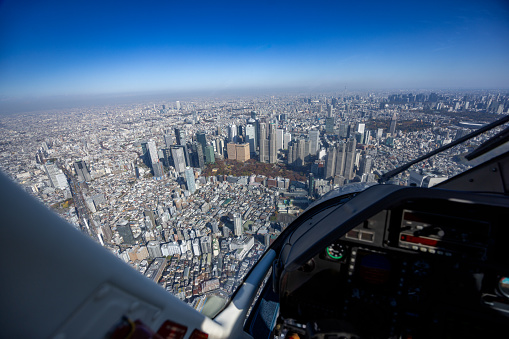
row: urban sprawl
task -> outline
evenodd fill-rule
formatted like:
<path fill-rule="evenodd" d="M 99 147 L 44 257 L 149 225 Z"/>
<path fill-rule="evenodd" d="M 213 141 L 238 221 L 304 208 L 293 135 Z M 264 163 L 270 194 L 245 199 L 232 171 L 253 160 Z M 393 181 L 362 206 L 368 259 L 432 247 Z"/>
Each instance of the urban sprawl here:
<path fill-rule="evenodd" d="M 0 168 L 30 193 L 59 214 L 78 230 L 91 237 L 134 268 L 198 310 L 215 297 L 225 300 L 233 293 L 251 267 L 275 238 L 313 201 L 331 191 L 345 189 L 353 184 L 364 187 L 374 184 L 382 174 L 450 142 L 509 112 L 509 96 L 493 92 L 436 92 L 344 93 L 316 95 L 284 95 L 249 97 L 164 100 L 135 104 L 34 112 L 0 117 Z M 432 186 L 470 168 L 463 156 L 496 132 L 492 131 L 424 161 L 391 179 L 390 184 Z"/>

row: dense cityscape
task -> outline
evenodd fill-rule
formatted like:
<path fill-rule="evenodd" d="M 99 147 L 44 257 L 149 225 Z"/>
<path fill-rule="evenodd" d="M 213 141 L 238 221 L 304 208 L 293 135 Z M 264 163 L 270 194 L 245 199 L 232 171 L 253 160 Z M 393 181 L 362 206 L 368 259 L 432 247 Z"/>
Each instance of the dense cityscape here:
<path fill-rule="evenodd" d="M 279 94 L 253 97 L 162 99 L 158 101 L 33 112 L 0 117 L 0 168 L 27 191 L 68 221 L 74 227 L 110 250 L 113 254 L 179 298 L 201 311 L 206 303 L 215 296 L 227 299 L 271 242 L 311 203 L 331 191 L 376 184 L 382 174 L 467 134 L 509 112 L 509 95 L 494 91 L 444 92 L 353 93 L 346 92 L 306 95 Z M 493 131 L 427 160 L 392 178 L 389 183 L 399 185 L 432 186 L 470 168 L 463 156 L 497 131 Z"/>

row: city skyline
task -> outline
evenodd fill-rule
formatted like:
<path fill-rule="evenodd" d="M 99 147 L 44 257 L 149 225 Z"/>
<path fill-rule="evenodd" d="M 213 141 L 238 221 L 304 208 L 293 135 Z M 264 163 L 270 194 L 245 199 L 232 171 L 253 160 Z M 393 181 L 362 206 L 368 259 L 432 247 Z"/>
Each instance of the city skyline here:
<path fill-rule="evenodd" d="M 234 3 L 153 4 L 144 8 L 133 2 L 118 4 L 92 2 L 77 4 L 58 1 L 29 4 L 5 2 L 0 5 L 1 54 L 0 59 L 0 99 L 62 95 L 92 95 L 114 93 L 200 91 L 210 94 L 235 90 L 300 89 L 310 92 L 323 89 L 458 88 L 508 89 L 509 85 L 509 43 L 509 7 L 505 2 L 492 0 L 480 4 L 473 1 L 416 4 L 400 3 L 366 3 L 358 4 L 281 2 L 264 4 Z"/>

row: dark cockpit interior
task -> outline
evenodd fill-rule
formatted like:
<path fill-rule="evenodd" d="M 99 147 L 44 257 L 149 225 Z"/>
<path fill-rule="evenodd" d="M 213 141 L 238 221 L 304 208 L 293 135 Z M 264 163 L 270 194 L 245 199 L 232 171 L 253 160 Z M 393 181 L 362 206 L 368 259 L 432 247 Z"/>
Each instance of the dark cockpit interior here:
<path fill-rule="evenodd" d="M 251 327 L 253 336 L 259 336 L 254 328 L 261 326 L 260 315 L 273 302 L 272 320 L 265 315 L 265 322 L 273 338 L 447 338 L 498 337 L 506 331 L 509 318 L 509 258 L 507 254 L 509 235 L 509 203 L 506 195 L 497 193 L 450 190 L 457 183 L 446 183 L 439 188 L 430 189 L 382 185 L 374 186 L 355 196 L 344 196 L 324 202 L 307 211 L 294 230 L 280 246 L 279 254 L 272 271 L 273 285 L 266 287 L 257 305 L 262 310 L 248 319 L 246 328 Z"/>

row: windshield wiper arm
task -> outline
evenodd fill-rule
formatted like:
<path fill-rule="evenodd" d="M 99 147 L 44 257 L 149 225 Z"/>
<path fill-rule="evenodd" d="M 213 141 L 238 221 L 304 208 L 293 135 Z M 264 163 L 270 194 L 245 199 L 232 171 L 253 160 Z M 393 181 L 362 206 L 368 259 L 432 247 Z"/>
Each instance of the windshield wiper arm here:
<path fill-rule="evenodd" d="M 505 143 L 509 141 L 509 126 L 506 129 L 500 132 L 479 146 L 474 150 L 470 153 L 464 157 L 469 161 L 478 157 Z"/>
<path fill-rule="evenodd" d="M 379 180 L 379 183 L 382 184 L 386 182 L 391 178 L 404 171 L 411 167 L 411 166 L 424 160 L 436 154 L 453 147 L 461 143 L 494 128 L 507 122 L 509 122 L 509 114 L 503 117 L 474 131 L 448 144 L 434 150 L 422 156 L 399 167 L 395 169 L 383 174 Z"/>

